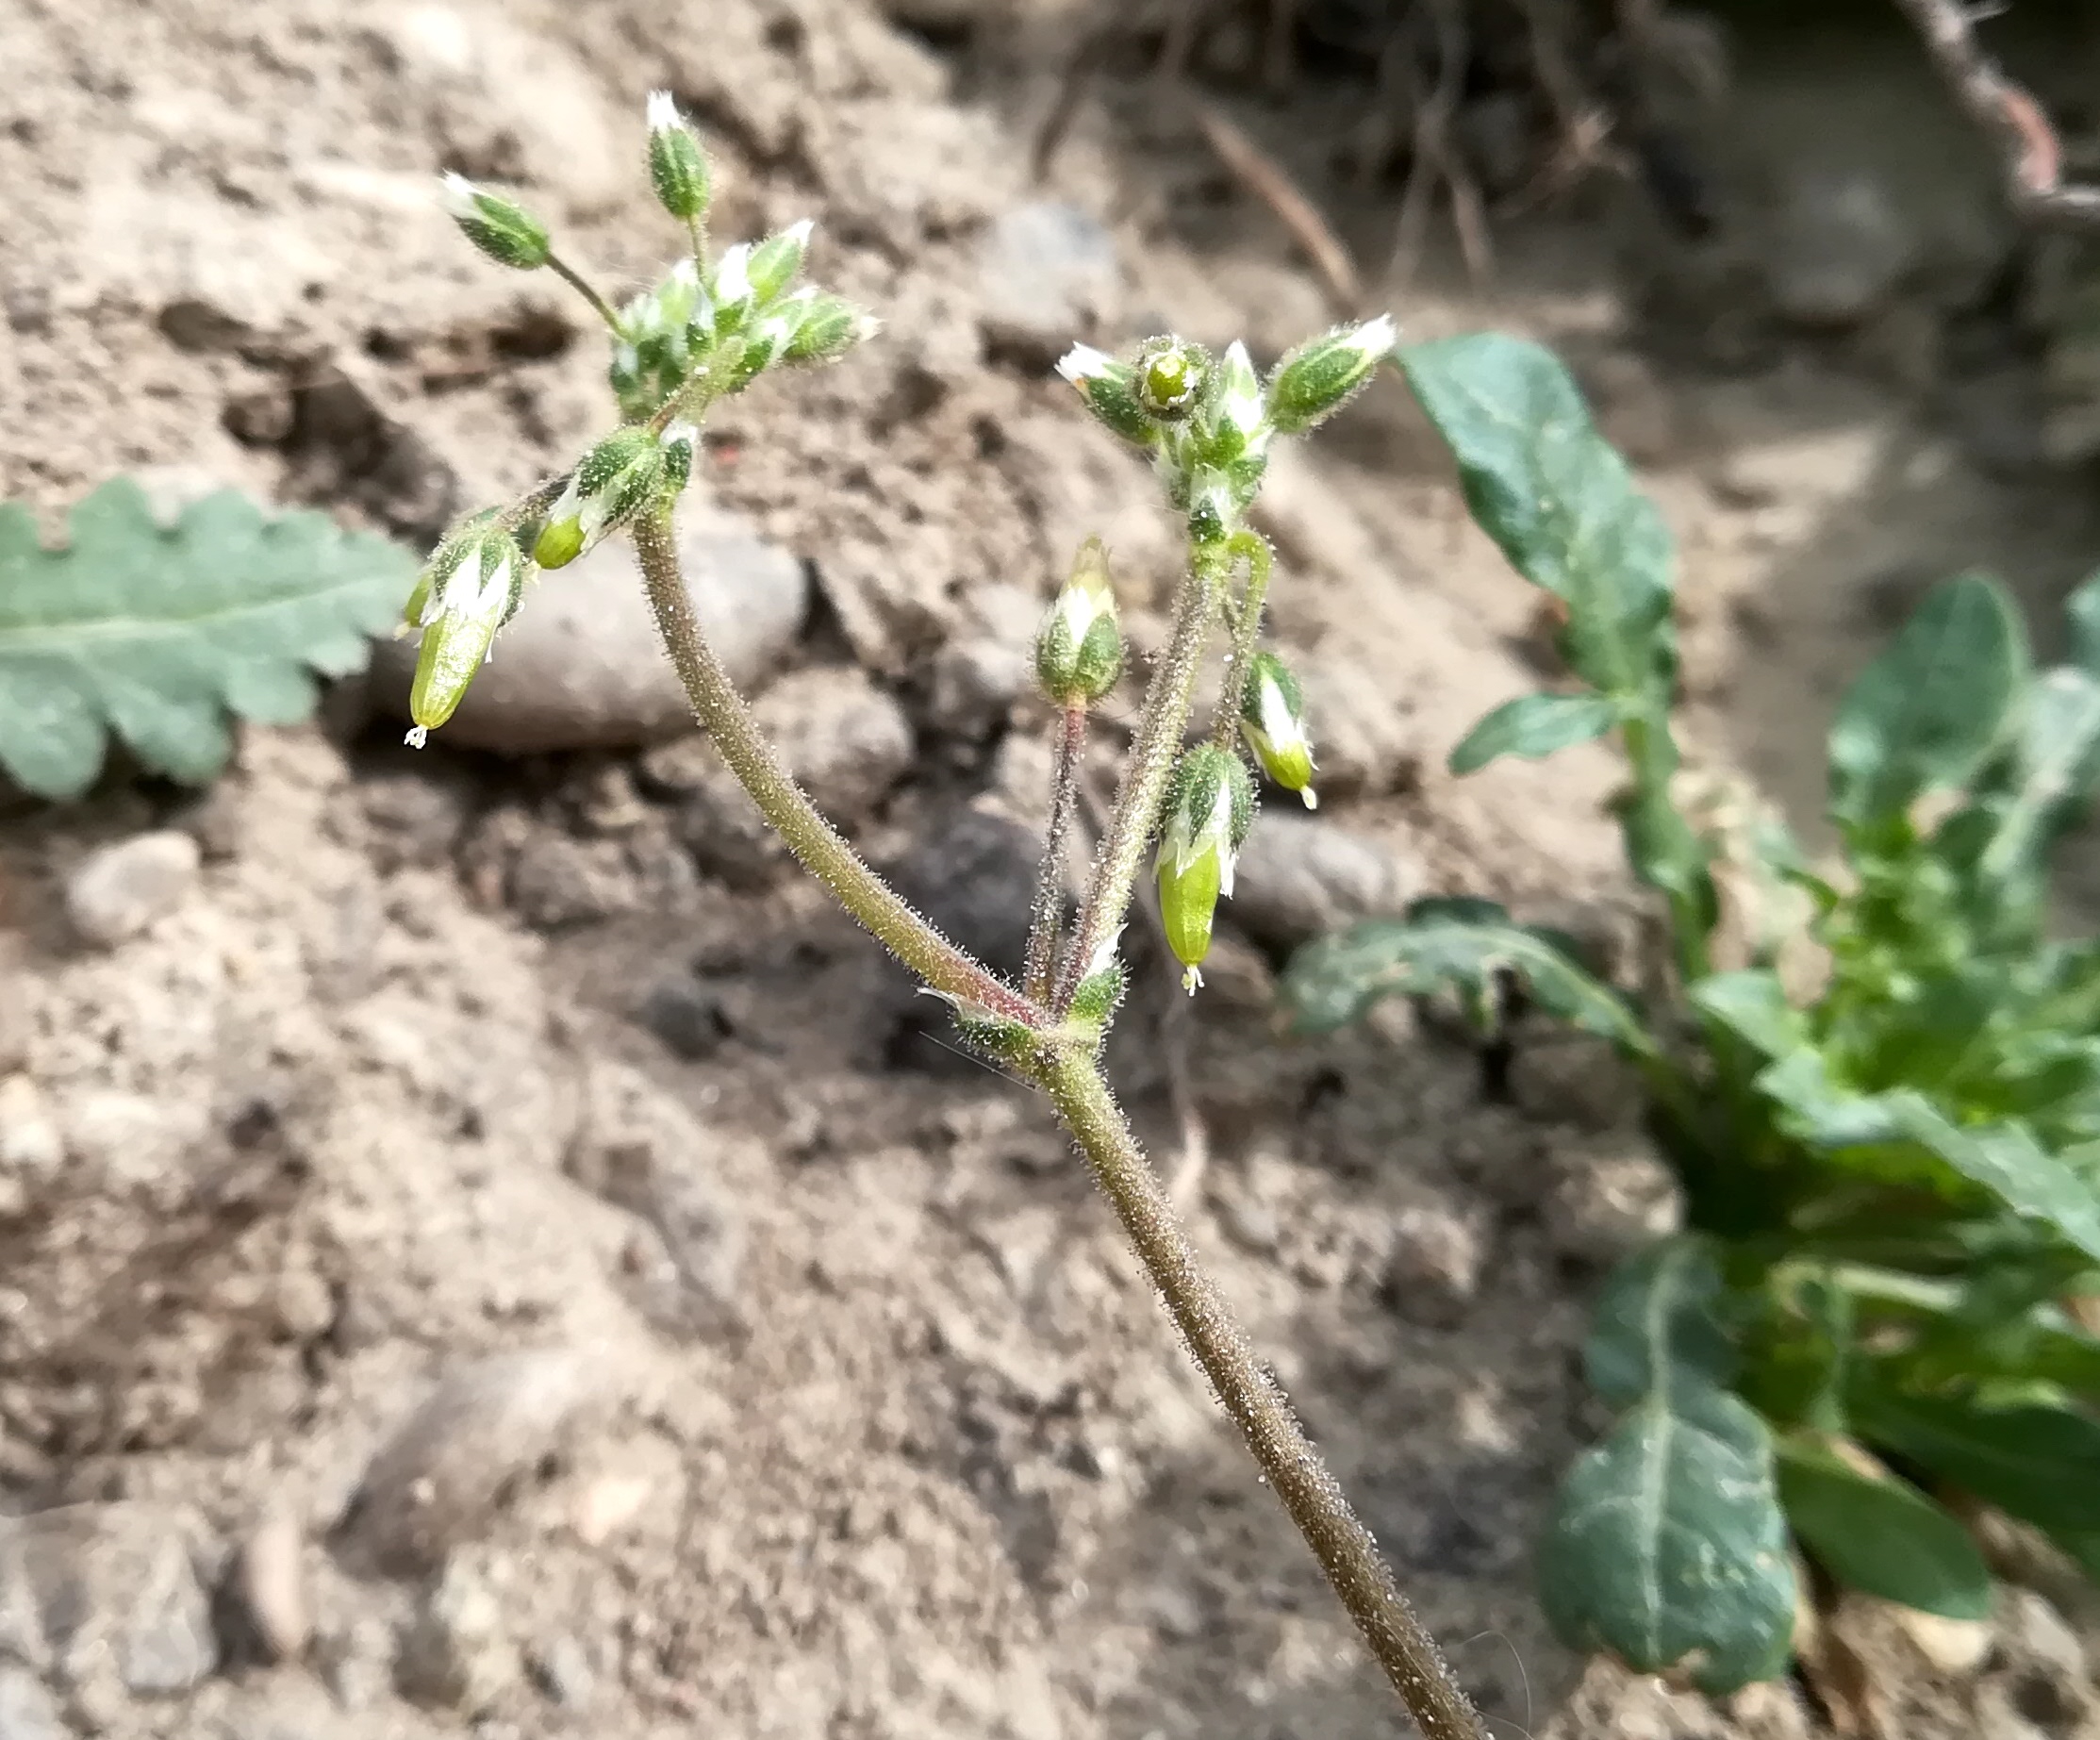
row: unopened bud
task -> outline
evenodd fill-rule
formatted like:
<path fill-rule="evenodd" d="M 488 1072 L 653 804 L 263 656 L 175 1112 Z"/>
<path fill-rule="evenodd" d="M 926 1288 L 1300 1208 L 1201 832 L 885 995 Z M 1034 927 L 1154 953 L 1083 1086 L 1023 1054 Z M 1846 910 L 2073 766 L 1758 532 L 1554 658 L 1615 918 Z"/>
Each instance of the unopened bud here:
<path fill-rule="evenodd" d="M 637 513 L 664 481 L 667 458 L 661 439 L 644 426 L 627 426 L 600 441 L 575 469 L 561 497 L 555 502 L 535 545 L 534 558 L 541 568 L 564 567 Z"/>
<path fill-rule="evenodd" d="M 728 331 L 751 310 L 755 299 L 750 271 L 752 251 L 750 243 L 737 243 L 724 251 L 717 261 L 708 284 L 715 307 L 715 324 L 718 331 Z"/>
<path fill-rule="evenodd" d="M 1392 353 L 1398 336 L 1391 317 L 1382 315 L 1371 321 L 1336 328 L 1298 347 L 1280 362 L 1269 382 L 1269 409 L 1276 428 L 1285 434 L 1299 434 L 1336 411 L 1370 379 L 1380 362 Z"/>
<path fill-rule="evenodd" d="M 760 307 L 769 303 L 792 283 L 802 269 L 814 224 L 805 219 L 759 243 L 751 255 L 748 275 L 752 295 Z"/>
<path fill-rule="evenodd" d="M 442 200 L 447 211 L 470 241 L 488 258 L 509 267 L 527 271 L 544 266 L 552 255 L 547 228 L 514 201 L 482 189 L 455 173 L 441 177 Z"/>
<path fill-rule="evenodd" d="M 1235 527 L 1243 508 L 1241 493 L 1223 471 L 1202 466 L 1189 480 L 1188 525 L 1191 538 L 1198 543 L 1214 543 L 1227 537 Z"/>
<path fill-rule="evenodd" d="M 1211 364 L 1203 350 L 1178 339 L 1165 338 L 1149 340 L 1140 350 L 1134 367 L 1134 392 L 1140 406 L 1151 418 L 1167 423 L 1183 421 L 1193 412 L 1204 389 Z"/>
<path fill-rule="evenodd" d="M 832 361 L 873 335 L 879 326 L 873 318 L 842 297 L 819 293 L 808 305 L 784 352 L 785 362 L 808 365 Z"/>
<path fill-rule="evenodd" d="M 1183 985 L 1192 992 L 1200 983 L 1199 965 L 1208 953 L 1216 902 L 1232 894 L 1234 861 L 1253 819 L 1253 792 L 1244 765 L 1236 754 L 1206 744 L 1187 753 L 1177 767 L 1168 794 L 1166 815 L 1156 862 L 1161 913 L 1169 946 L 1184 967 Z"/>
<path fill-rule="evenodd" d="M 649 170 L 653 186 L 661 204 L 671 216 L 688 224 L 703 218 L 710 199 L 710 173 L 703 149 L 669 91 L 652 91 L 647 104 Z"/>
<path fill-rule="evenodd" d="M 497 631 L 515 610 L 530 570 L 509 531 L 490 512 L 477 515 L 435 552 L 419 587 L 416 623 L 423 632 L 408 702 L 413 725 L 406 741 L 422 748 L 430 730 L 449 721 L 481 665 L 488 660 Z"/>
<path fill-rule="evenodd" d="M 1141 446 L 1153 446 L 1159 439 L 1157 427 L 1138 400 L 1135 371 L 1091 346 L 1076 345 L 1057 365 L 1057 373 L 1078 390 L 1097 418 L 1109 429 L 1125 439 Z"/>
<path fill-rule="evenodd" d="M 1315 770 L 1310 738 L 1304 723 L 1302 693 L 1295 676 L 1278 656 L 1264 651 L 1254 657 L 1243 695 L 1240 716 L 1240 732 L 1266 776 L 1281 787 L 1298 793 L 1308 809 L 1317 807 L 1317 796 L 1311 784 Z"/>
<path fill-rule="evenodd" d="M 1215 464 L 1228 465 L 1266 446 L 1269 431 L 1261 383 L 1243 342 L 1235 340 L 1229 348 L 1221 364 L 1213 373 L 1204 421 L 1205 453 Z"/>
<path fill-rule="evenodd" d="M 1127 988 L 1127 971 L 1116 956 L 1120 931 L 1102 941 L 1085 966 L 1070 1002 L 1068 1013 L 1073 1023 L 1099 1035 L 1105 1031 Z"/>
<path fill-rule="evenodd" d="M 1035 642 L 1036 672 L 1047 696 L 1059 706 L 1083 706 L 1105 695 L 1121 673 L 1123 645 L 1104 547 L 1097 538 L 1082 545 L 1069 576 L 1044 619 Z"/>

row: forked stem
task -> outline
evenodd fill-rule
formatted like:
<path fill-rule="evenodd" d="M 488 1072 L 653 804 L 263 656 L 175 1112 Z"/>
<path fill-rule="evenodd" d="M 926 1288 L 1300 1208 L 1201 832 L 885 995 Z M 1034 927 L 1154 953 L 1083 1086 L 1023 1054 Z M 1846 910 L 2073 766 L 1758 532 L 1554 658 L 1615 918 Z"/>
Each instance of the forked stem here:
<path fill-rule="evenodd" d="M 1358 1517 L 1198 1257 L 1165 1189 L 1139 1148 L 1091 1055 L 1068 1050 L 1052 1060 L 1040 1079 L 1100 1183 L 1197 1361 L 1376 1658 L 1429 1740 L 1485 1740 L 1484 1729 L 1430 1634 L 1399 1591 L 1369 1532 Z"/>
<path fill-rule="evenodd" d="M 1227 613 L 1232 640 L 1226 677 L 1211 738 L 1216 748 L 1231 751 L 1238 731 L 1242 703 L 1259 640 L 1265 594 L 1273 568 L 1273 553 L 1266 540 L 1254 531 L 1243 530 L 1232 535 L 1227 545 L 1229 560 L 1247 559 L 1249 576 L 1240 600 Z"/>
<path fill-rule="evenodd" d="M 651 605 L 666 648 L 699 721 L 754 803 L 797 857 L 883 944 L 934 991 L 1033 1029 L 1050 1025 L 1046 1012 L 939 934 L 867 866 L 809 801 L 777 759 L 699 627 L 686 595 L 667 504 L 641 515 L 632 530 Z"/>

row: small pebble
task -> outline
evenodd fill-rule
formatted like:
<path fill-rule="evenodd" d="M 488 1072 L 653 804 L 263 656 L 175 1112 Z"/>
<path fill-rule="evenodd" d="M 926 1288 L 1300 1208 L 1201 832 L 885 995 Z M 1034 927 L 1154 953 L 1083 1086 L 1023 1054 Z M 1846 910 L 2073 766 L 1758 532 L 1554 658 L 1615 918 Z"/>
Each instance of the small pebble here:
<path fill-rule="evenodd" d="M 92 853 L 74 870 L 64 888 L 65 908 L 75 931 L 85 942 L 109 948 L 143 931 L 179 905 L 198 877 L 202 853 L 196 839 L 190 834 L 170 830 L 141 835 Z"/>

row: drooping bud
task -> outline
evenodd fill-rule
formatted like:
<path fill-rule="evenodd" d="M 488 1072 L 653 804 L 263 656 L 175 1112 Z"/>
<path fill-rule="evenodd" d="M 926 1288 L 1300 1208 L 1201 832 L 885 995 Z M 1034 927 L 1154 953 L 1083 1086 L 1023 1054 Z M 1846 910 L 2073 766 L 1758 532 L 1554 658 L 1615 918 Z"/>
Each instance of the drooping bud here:
<path fill-rule="evenodd" d="M 1309 736 L 1304 725 L 1302 694 L 1296 677 L 1276 655 L 1261 651 L 1252 661 L 1241 704 L 1240 731 L 1265 775 L 1277 785 L 1298 794 L 1308 809 L 1317 808 L 1317 798 L 1311 783 L 1315 769 Z"/>
<path fill-rule="evenodd" d="M 412 747 L 422 747 L 429 730 L 449 721 L 480 667 L 489 658 L 497 631 L 515 610 L 531 570 L 511 534 L 490 510 L 473 517 L 441 545 L 426 567 L 411 605 L 422 636 L 408 702 L 413 725 L 405 739 Z"/>
<path fill-rule="evenodd" d="M 530 270 L 545 266 L 552 253 L 547 228 L 514 201 L 482 189 L 459 174 L 447 173 L 441 179 L 442 200 L 447 211 L 467 238 L 485 257 L 514 269 Z"/>
<path fill-rule="evenodd" d="M 1286 435 L 1301 433 L 1336 411 L 1370 379 L 1380 362 L 1394 351 L 1398 333 L 1391 317 L 1383 315 L 1367 322 L 1338 327 L 1296 348 L 1280 362 L 1269 382 L 1269 410 L 1276 428 Z"/>
<path fill-rule="evenodd" d="M 1185 420 L 1195 409 L 1204 390 L 1211 368 L 1210 357 L 1199 347 L 1174 338 L 1149 340 L 1139 351 L 1134 367 L 1134 391 L 1139 404 L 1149 416 L 1161 422 L 1174 423 Z"/>
<path fill-rule="evenodd" d="M 810 301 L 784 352 L 783 360 L 796 365 L 831 362 L 872 336 L 880 327 L 874 318 L 840 296 L 819 293 Z"/>
<path fill-rule="evenodd" d="M 806 219 L 758 243 L 749 258 L 748 276 L 752 294 L 759 307 L 767 306 L 791 284 L 802 269 L 814 224 Z"/>
<path fill-rule="evenodd" d="M 1212 376 L 1206 411 L 1205 452 L 1214 462 L 1227 466 L 1250 453 L 1259 453 L 1266 446 L 1270 431 L 1261 384 L 1243 341 L 1234 340 Z"/>
<path fill-rule="evenodd" d="M 1135 371 L 1093 347 L 1078 344 L 1057 363 L 1057 373 L 1079 391 L 1098 419 L 1114 433 L 1139 446 L 1152 446 L 1158 441 L 1158 430 L 1137 397 Z"/>
<path fill-rule="evenodd" d="M 680 113 L 671 93 L 662 91 L 651 92 L 647 104 L 649 170 L 653 186 L 663 207 L 680 222 L 695 223 L 704 216 L 710 199 L 711 178 L 705 154 L 691 128 Z"/>
<path fill-rule="evenodd" d="M 631 519 L 650 499 L 665 478 L 666 456 L 661 439 L 645 427 L 631 425 L 619 430 L 597 444 L 572 472 L 566 489 L 551 509 L 535 546 L 534 558 L 541 568 L 559 568 L 572 561 L 604 535 Z"/>
<path fill-rule="evenodd" d="M 1201 982 L 1199 968 L 1208 953 L 1216 901 L 1232 894 L 1234 861 L 1253 819 L 1253 792 L 1246 768 L 1235 754 L 1206 744 L 1185 754 L 1174 772 L 1156 864 L 1161 912 L 1169 946 L 1185 968 L 1183 985 L 1192 992 Z"/>
<path fill-rule="evenodd" d="M 1121 673 L 1123 645 L 1105 550 L 1099 539 L 1089 539 L 1077 555 L 1070 574 L 1048 611 L 1035 639 L 1036 673 L 1047 696 L 1059 707 L 1084 706 L 1107 693 Z"/>
<path fill-rule="evenodd" d="M 1074 1024 L 1097 1034 L 1104 1033 L 1127 988 L 1127 972 L 1116 955 L 1120 931 L 1103 941 L 1088 962 L 1071 997 L 1068 1015 Z"/>

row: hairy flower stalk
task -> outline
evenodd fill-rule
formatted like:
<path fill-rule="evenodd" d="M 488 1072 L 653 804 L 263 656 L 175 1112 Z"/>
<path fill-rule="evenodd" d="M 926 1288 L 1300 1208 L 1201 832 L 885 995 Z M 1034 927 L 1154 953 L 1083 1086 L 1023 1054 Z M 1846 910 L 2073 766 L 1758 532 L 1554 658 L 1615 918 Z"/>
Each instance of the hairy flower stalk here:
<path fill-rule="evenodd" d="M 1081 347 L 1059 365 L 1100 422 L 1154 456 L 1170 505 L 1185 519 L 1190 547 L 1167 649 L 1152 669 L 1133 745 L 1077 925 L 1060 958 L 1064 844 L 1073 810 L 1088 711 L 1117 681 L 1124 654 L 1105 558 L 1097 541 L 1083 547 L 1036 638 L 1035 672 L 1055 712 L 1053 804 L 1022 986 L 1017 987 L 940 936 L 858 857 L 785 771 L 698 626 L 681 571 L 671 522 L 707 407 L 778 366 L 830 362 L 873 333 L 874 322 L 842 298 L 795 286 L 811 240 L 806 223 L 707 259 L 703 224 L 712 191 L 705 154 L 670 96 L 650 97 L 648 169 L 660 204 L 688 229 L 692 252 L 615 318 L 610 379 L 626 421 L 562 477 L 459 528 L 433 559 L 410 609 L 425 639 L 417 685 L 415 741 L 452 712 L 534 566 L 559 567 L 622 527 L 633 537 L 650 605 L 695 716 L 758 809 L 802 863 L 954 1014 L 964 1036 L 1050 1098 L 1081 1149 L 1200 1367 L 1384 1669 L 1430 1740 L 1483 1740 L 1479 1723 L 1337 1486 L 1207 1276 L 1107 1089 L 1096 1056 L 1126 983 L 1116 948 L 1133 889 L 1173 789 L 1158 866 L 1169 938 L 1194 976 L 1252 810 L 1252 787 L 1236 747 L 1182 747 L 1207 641 L 1228 609 L 1229 576 L 1247 564 L 1224 700 L 1227 743 L 1243 710 L 1271 557 L 1244 523 L 1274 435 L 1291 425 L 1271 410 L 1281 393 L 1300 427 L 1361 385 L 1370 333 L 1296 359 L 1265 387 L 1238 344 L 1219 358 L 1177 338 L 1149 340 L 1129 363 Z M 469 240 L 508 266 L 556 265 L 545 235 L 522 210 L 473 189 L 453 190 Z M 1287 716 L 1258 701 L 1249 740 L 1281 784 L 1309 765 L 1293 686 Z"/>

